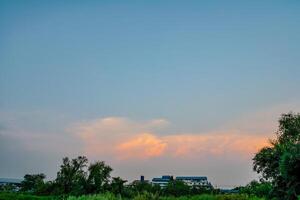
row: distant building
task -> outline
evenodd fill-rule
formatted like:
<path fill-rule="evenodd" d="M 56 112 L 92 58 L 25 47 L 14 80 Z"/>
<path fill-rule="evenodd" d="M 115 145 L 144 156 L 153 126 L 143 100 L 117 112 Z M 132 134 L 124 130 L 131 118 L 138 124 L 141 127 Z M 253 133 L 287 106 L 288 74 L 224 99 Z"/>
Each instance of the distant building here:
<path fill-rule="evenodd" d="M 130 184 L 128 185 L 136 185 L 142 183 L 149 183 L 150 181 L 149 180 L 145 180 L 145 177 L 142 175 L 141 175 L 139 180 L 135 180 Z"/>
<path fill-rule="evenodd" d="M 173 176 L 165 175 L 160 178 L 153 178 L 152 180 L 152 184 L 154 184 L 158 185 L 163 188 L 164 187 L 166 187 L 168 183 L 172 180 L 173 180 Z"/>
<path fill-rule="evenodd" d="M 190 186 L 210 186 L 212 185 L 208 182 L 207 177 L 203 176 L 179 176 L 175 178 L 177 179 L 176 180 L 182 181 L 186 184 Z"/>
<path fill-rule="evenodd" d="M 20 179 L 3 178 L 0 178 L 0 185 L 15 185 L 17 186 L 21 185 L 22 180 Z"/>
<path fill-rule="evenodd" d="M 182 181 L 189 186 L 207 187 L 211 187 L 211 185 L 208 181 L 207 177 L 203 176 L 180 176 L 176 177 L 176 180 L 181 181 Z M 152 180 L 152 184 L 154 184 L 158 185 L 163 188 L 167 186 L 168 183 L 172 180 L 173 180 L 173 176 L 167 175 L 165 175 L 160 178 L 153 178 Z"/>

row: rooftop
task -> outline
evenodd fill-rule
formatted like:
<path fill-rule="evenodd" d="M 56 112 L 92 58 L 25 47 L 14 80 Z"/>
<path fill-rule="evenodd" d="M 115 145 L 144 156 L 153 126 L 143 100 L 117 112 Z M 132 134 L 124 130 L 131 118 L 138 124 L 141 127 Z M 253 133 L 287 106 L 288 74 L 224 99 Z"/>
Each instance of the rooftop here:
<path fill-rule="evenodd" d="M 207 177 L 203 176 L 180 176 L 176 177 L 176 180 L 191 180 L 196 181 L 207 180 Z"/>

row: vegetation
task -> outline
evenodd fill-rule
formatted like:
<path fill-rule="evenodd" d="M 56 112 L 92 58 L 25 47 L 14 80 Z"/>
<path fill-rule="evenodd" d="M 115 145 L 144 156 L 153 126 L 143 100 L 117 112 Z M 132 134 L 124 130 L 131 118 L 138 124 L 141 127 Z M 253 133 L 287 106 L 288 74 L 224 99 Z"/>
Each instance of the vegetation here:
<path fill-rule="evenodd" d="M 240 187 L 236 188 L 241 194 L 245 194 L 250 195 L 248 196 L 254 195 L 258 197 L 269 197 L 269 195 L 272 189 L 272 186 L 270 182 L 260 182 L 253 180 L 255 181 L 251 181 L 250 183 L 243 187 Z"/>
<path fill-rule="evenodd" d="M 264 198 L 252 197 L 245 195 L 214 195 L 208 194 L 188 196 L 172 197 L 174 196 L 160 196 L 156 194 L 145 192 L 144 193 L 138 194 L 132 198 L 127 198 L 116 195 L 112 193 L 97 194 L 93 195 L 71 196 L 64 198 L 65 197 L 49 196 L 39 196 L 27 194 L 11 193 L 0 193 L 0 200 L 133 200 L 188 200 L 265 200 Z"/>
<path fill-rule="evenodd" d="M 279 129 L 277 133 L 277 138 L 271 141 L 271 147 L 265 147 L 259 152 L 255 155 L 254 159 L 254 170 L 261 174 L 263 181 L 270 181 L 272 188 L 269 194 L 269 198 L 291 200 L 297 200 L 297 197 L 300 193 L 300 134 L 300 114 L 287 113 L 289 114 L 283 114 L 279 122 Z"/>
<path fill-rule="evenodd" d="M 58 197 L 48 196 L 37 196 L 29 194 L 12 193 L 2 192 L 0 192 L 0 200 L 56 200 L 57 198 Z"/>
<path fill-rule="evenodd" d="M 101 161 L 89 164 L 88 159 L 84 156 L 80 156 L 72 159 L 64 158 L 54 181 L 45 181 L 46 176 L 43 174 L 26 174 L 20 186 L 20 189 L 13 185 L 4 185 L 0 186 L 0 200 L 8 200 L 12 199 L 17 200 L 35 199 L 40 200 L 60 199 L 75 200 L 127 200 L 131 199 L 138 200 L 184 200 L 188 199 L 195 200 L 261 200 L 265 199 L 280 200 L 297 200 L 300 192 L 300 114 L 287 113 L 282 115 L 279 121 L 279 129 L 276 134 L 276 139 L 270 141 L 270 146 L 262 148 L 253 159 L 253 169 L 262 175 L 260 181 L 253 181 L 243 187 L 239 187 L 233 190 L 239 194 L 221 194 L 221 191 L 212 187 L 188 186 L 183 181 L 173 180 L 164 188 L 157 186 L 144 181 L 134 181 L 133 183 L 124 185 L 127 181 L 119 177 L 111 177 L 112 168 Z"/>
<path fill-rule="evenodd" d="M 160 197 L 157 195 L 149 193 L 143 193 L 134 197 L 133 200 L 264 200 L 263 198 L 253 197 L 249 197 L 245 195 L 202 195 L 186 196 L 174 197 L 170 196 L 166 197 Z M 96 195 L 86 196 L 74 197 L 70 197 L 66 200 L 120 200 L 123 198 L 119 198 L 109 193 L 108 194 Z"/>

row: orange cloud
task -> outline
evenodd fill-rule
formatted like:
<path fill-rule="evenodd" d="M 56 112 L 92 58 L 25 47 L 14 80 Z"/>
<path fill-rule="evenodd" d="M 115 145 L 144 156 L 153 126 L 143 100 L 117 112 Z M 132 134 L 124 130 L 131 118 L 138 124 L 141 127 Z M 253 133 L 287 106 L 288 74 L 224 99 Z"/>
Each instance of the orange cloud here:
<path fill-rule="evenodd" d="M 240 130 L 232 130 L 203 133 L 189 133 L 175 134 L 164 136 L 160 136 L 154 132 L 168 124 L 167 120 L 161 119 L 156 119 L 148 121 L 144 121 L 136 122 L 125 118 L 109 117 L 110 118 L 99 119 L 78 124 L 72 129 L 82 141 L 84 144 L 85 153 L 90 156 L 97 156 L 113 158 L 118 160 L 135 159 L 149 159 L 155 157 L 161 157 L 165 156 L 177 158 L 192 158 L 202 156 L 212 156 L 237 155 L 243 157 L 249 158 L 262 147 L 267 145 L 268 141 L 266 136 L 244 132 Z"/>
<path fill-rule="evenodd" d="M 140 134 L 133 138 L 119 144 L 116 146 L 117 154 L 121 159 L 136 158 L 142 159 L 147 158 L 161 156 L 164 152 L 167 145 L 166 143 L 154 135 L 147 133 L 143 133 L 145 134 Z"/>
<path fill-rule="evenodd" d="M 194 134 L 184 134 L 167 136 L 163 139 L 167 142 L 170 154 L 171 155 L 177 157 L 192 157 L 196 155 L 201 156 L 210 155 L 214 156 L 218 156 L 228 154 L 232 154 L 246 156 L 250 156 L 264 146 L 268 144 L 266 137 L 262 136 L 253 135 L 249 135 L 244 133 L 228 133 L 216 132 L 218 133 Z"/>
<path fill-rule="evenodd" d="M 92 156 L 111 157 L 124 159 L 135 158 L 148 158 L 158 156 L 162 154 L 165 144 L 152 134 L 140 134 L 142 133 L 153 132 L 153 131 L 164 127 L 168 125 L 168 121 L 164 119 L 156 119 L 148 121 L 140 121 L 138 122 L 130 120 L 126 118 L 116 117 L 107 117 L 109 118 L 98 119 L 86 122 L 78 123 L 72 126 L 69 130 L 80 138 L 84 144 L 84 149 L 85 153 Z"/>

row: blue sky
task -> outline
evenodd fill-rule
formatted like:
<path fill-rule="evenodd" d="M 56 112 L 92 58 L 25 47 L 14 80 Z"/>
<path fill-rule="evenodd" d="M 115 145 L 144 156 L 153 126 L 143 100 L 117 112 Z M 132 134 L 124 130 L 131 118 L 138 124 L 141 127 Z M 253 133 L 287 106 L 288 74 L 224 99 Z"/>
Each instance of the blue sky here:
<path fill-rule="evenodd" d="M 158 135 L 175 135 L 181 133 L 190 133 L 195 134 L 219 130 L 240 118 L 280 107 L 280 111 L 287 112 L 291 110 L 299 111 L 300 59 L 300 2 L 296 1 L 136 1 L 4 1 L 0 1 L 0 106 L 3 131 L 2 137 L 10 137 L 13 133 L 11 126 L 19 128 L 18 138 L 24 132 L 48 135 L 58 132 L 62 136 L 73 123 L 111 117 L 121 117 L 142 123 L 154 119 L 167 119 L 169 126 L 155 133 Z M 0 175 L 19 176 L 25 170 L 6 167 Z M 62 149 L 56 156 L 60 157 L 65 153 Z M 6 156 L 2 155 L 1 160 L 7 160 Z M 51 154 L 46 149 L 45 154 Z M 36 169 L 48 170 L 41 167 Z"/>

